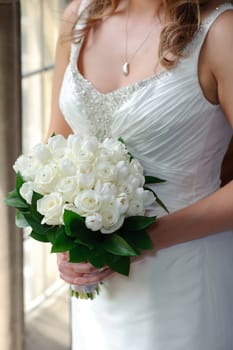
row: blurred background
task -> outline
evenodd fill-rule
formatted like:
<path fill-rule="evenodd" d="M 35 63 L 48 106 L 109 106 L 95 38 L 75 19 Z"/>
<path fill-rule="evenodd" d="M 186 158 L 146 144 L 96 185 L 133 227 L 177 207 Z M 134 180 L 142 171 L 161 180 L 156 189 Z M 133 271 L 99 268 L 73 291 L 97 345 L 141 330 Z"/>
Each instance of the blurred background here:
<path fill-rule="evenodd" d="M 68 0 L 28 0 L 14 1 L 0 0 L 0 105 L 1 120 L 0 125 L 1 169 L 1 220 L 3 233 L 2 242 L 2 251 L 6 251 L 1 258 L 1 274 L 0 285 L 1 293 L 0 350 L 38 350 L 42 348 L 52 350 L 70 350 L 69 303 L 69 293 L 67 285 L 63 284 L 58 275 L 55 255 L 51 255 L 49 245 L 38 243 L 28 237 L 27 232 L 22 233 L 14 228 L 14 212 L 8 208 L 4 208 L 2 201 L 6 193 L 14 187 L 13 174 L 11 167 L 15 159 L 21 152 L 25 152 L 35 144 L 43 139 L 47 128 L 50 112 L 51 91 L 56 41 L 62 14 Z"/>

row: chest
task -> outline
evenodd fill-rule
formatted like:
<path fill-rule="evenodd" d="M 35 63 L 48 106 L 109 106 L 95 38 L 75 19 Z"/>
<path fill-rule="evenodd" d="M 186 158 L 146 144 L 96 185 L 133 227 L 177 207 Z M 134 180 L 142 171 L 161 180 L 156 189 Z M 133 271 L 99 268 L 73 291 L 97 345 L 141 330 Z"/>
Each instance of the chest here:
<path fill-rule="evenodd" d="M 105 21 L 97 28 L 89 33 L 82 45 L 80 50 L 78 62 L 77 62 L 79 70 L 86 79 L 92 82 L 95 87 L 102 93 L 106 93 L 134 83 L 154 75 L 157 70 L 162 69 L 158 65 L 158 53 L 161 25 L 143 25 L 133 28 L 132 25 L 126 28 L 125 17 L 124 19 L 119 16 L 114 16 Z M 122 73 L 123 65 L 127 60 L 130 64 L 130 73 L 126 76 Z"/>

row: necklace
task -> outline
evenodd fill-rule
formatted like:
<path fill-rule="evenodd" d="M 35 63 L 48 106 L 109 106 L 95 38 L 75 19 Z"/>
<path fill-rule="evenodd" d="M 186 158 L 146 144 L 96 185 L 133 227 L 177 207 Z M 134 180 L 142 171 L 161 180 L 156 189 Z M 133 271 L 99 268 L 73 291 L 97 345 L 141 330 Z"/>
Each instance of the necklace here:
<path fill-rule="evenodd" d="M 155 22 L 153 20 L 149 31 L 143 40 L 136 49 L 131 55 L 129 58 L 128 53 L 128 29 L 129 11 L 129 6 L 128 4 L 127 13 L 127 17 L 125 29 L 126 36 L 125 45 L 125 58 L 124 63 L 122 67 L 122 73 L 124 76 L 128 76 L 130 72 L 130 65 L 133 59 L 138 52 L 143 46 L 149 38 L 152 33 L 154 29 Z"/>

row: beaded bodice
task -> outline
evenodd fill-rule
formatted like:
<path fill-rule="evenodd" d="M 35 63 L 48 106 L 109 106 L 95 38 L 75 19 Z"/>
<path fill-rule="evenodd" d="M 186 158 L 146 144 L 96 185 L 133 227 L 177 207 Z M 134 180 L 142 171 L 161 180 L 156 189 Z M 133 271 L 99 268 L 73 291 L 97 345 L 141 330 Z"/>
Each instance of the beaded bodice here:
<path fill-rule="evenodd" d="M 157 186 L 156 191 L 168 205 L 170 210 L 177 209 L 197 200 L 197 199 L 214 191 L 220 184 L 220 170 L 223 157 L 233 133 L 220 106 L 211 104 L 205 97 L 201 88 L 198 77 L 198 64 L 201 48 L 210 27 L 216 18 L 225 11 L 233 9 L 232 4 L 226 3 L 215 10 L 202 24 L 200 29 L 190 44 L 187 48 L 189 55 L 181 60 L 173 70 L 166 70 L 149 78 L 106 94 L 100 92 L 80 74 L 77 64 L 81 44 L 72 44 L 70 62 L 65 73 L 60 95 L 60 108 L 74 133 L 81 135 L 95 135 L 101 139 L 107 136 L 117 137 L 123 137 L 130 152 L 140 160 L 146 172 L 167 179 L 166 186 Z"/>
<path fill-rule="evenodd" d="M 159 79 L 164 75 L 167 74 L 167 71 L 162 71 L 147 79 L 144 79 L 128 86 L 123 87 L 106 94 L 100 92 L 94 87 L 92 83 L 83 77 L 78 68 L 78 57 L 81 47 L 81 43 L 79 46 L 73 47 L 70 62 L 70 68 L 75 86 L 75 94 L 78 96 L 82 96 L 82 103 L 89 122 L 90 132 L 101 140 L 110 135 L 110 131 L 112 122 L 112 117 L 115 111 L 128 100 L 133 93 Z"/>

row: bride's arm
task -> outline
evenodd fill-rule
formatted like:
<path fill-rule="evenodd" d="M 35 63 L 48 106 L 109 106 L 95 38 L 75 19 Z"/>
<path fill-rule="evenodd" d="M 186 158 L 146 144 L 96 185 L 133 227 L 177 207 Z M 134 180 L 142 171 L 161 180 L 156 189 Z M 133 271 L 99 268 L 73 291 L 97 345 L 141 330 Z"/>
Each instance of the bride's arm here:
<path fill-rule="evenodd" d="M 233 229 L 233 180 L 231 182 L 220 189 L 220 190 L 190 206 L 163 217 L 158 220 L 151 229 L 151 235 L 154 245 L 155 250 L 157 250 L 169 247 L 173 245 L 201 238 L 209 235 L 228 230 Z"/>
<path fill-rule="evenodd" d="M 52 92 L 51 109 L 51 113 L 49 125 L 47 132 L 46 139 L 54 133 L 64 135 L 65 137 L 72 133 L 72 131 L 69 127 L 65 120 L 63 115 L 59 107 L 59 98 L 61 86 L 63 79 L 64 74 L 68 64 L 69 63 L 71 40 L 68 36 L 71 33 L 73 25 L 77 16 L 79 4 L 81 0 L 77 0 L 70 3 L 66 8 L 62 16 L 59 34 L 56 47 L 55 65 L 54 69 L 53 80 Z"/>
<path fill-rule="evenodd" d="M 233 229 L 233 181 L 232 181 L 211 195 L 186 208 L 161 218 L 156 222 L 151 230 L 151 235 L 154 242 L 155 249 L 165 248 L 177 244 L 200 238 L 226 230 Z M 212 73 L 216 81 L 217 93 L 220 104 L 229 122 L 233 126 L 233 11 L 227 11 L 221 15 L 211 29 L 207 43 L 208 62 Z"/>
<path fill-rule="evenodd" d="M 62 17 L 58 40 L 56 47 L 56 53 L 52 92 L 51 113 L 49 126 L 47 133 L 46 140 L 54 133 L 63 135 L 66 137 L 73 132 L 72 131 L 66 122 L 62 113 L 59 107 L 59 97 L 64 74 L 69 62 L 71 40 L 66 36 L 71 33 L 72 28 L 77 16 L 78 11 L 81 0 L 74 0 L 66 8 Z M 69 263 L 69 257 L 67 253 L 59 253 L 57 257 L 58 268 L 60 272 L 60 277 L 68 283 L 75 284 L 85 284 L 99 282 L 113 273 L 109 269 L 104 269 L 104 271 L 97 271 L 92 265 L 88 263 L 77 264 Z"/>

